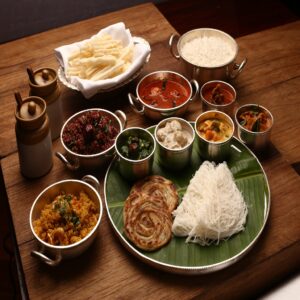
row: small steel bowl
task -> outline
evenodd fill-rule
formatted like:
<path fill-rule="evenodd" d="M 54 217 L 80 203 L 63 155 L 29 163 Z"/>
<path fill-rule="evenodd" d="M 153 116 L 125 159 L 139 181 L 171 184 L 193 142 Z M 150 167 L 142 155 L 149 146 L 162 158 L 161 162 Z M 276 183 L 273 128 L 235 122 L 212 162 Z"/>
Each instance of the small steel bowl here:
<path fill-rule="evenodd" d="M 92 243 L 96 237 L 102 216 L 103 208 L 99 192 L 100 186 L 98 180 L 94 177 L 90 175 L 86 175 L 80 180 L 70 179 L 57 182 L 49 186 L 41 192 L 35 200 L 31 208 L 29 220 L 31 230 L 40 247 L 40 251 L 32 251 L 31 255 L 38 258 L 43 262 L 51 266 L 56 266 L 61 263 L 62 260 L 72 258 L 77 256 L 84 252 Z M 82 191 L 86 193 L 92 201 L 94 201 L 98 209 L 99 215 L 98 220 L 94 228 L 90 231 L 88 235 L 81 240 L 73 244 L 65 246 L 57 246 L 49 244 L 41 239 L 34 230 L 33 226 L 33 222 L 40 217 L 40 214 L 45 205 L 52 202 L 57 195 L 63 191 L 72 194 L 78 194 Z"/>
<path fill-rule="evenodd" d="M 265 150 L 270 140 L 271 132 L 273 126 L 274 120 L 272 115 L 270 111 L 264 107 L 260 105 L 256 104 L 247 104 L 238 108 L 235 114 L 235 121 L 237 125 L 237 134 L 239 139 L 255 152 L 261 152 Z M 243 113 L 249 110 L 254 109 L 263 112 L 270 118 L 271 124 L 267 130 L 260 132 L 254 132 L 247 129 L 239 123 L 239 116 Z"/>
<path fill-rule="evenodd" d="M 133 110 L 140 115 L 144 115 L 149 118 L 153 120 L 160 120 L 168 117 L 175 116 L 180 116 L 184 114 L 187 110 L 190 102 L 197 98 L 199 91 L 199 86 L 196 80 L 192 80 L 190 81 L 180 74 L 175 72 L 169 71 L 156 71 L 145 76 L 140 80 L 138 84 L 136 89 L 136 93 L 137 97 L 130 93 L 128 94 L 129 102 Z M 141 96 L 141 92 L 143 88 L 151 82 L 165 79 L 172 80 L 182 85 L 188 91 L 189 97 L 180 105 L 170 108 L 160 108 L 152 106 L 144 102 Z"/>
<path fill-rule="evenodd" d="M 119 167 L 119 171 L 122 176 L 128 180 L 133 181 L 144 177 L 151 174 L 152 170 L 152 167 L 154 159 L 154 155 L 156 147 L 156 142 L 152 134 L 148 131 L 144 129 L 136 127 L 132 127 L 124 130 L 117 136 L 115 146 L 116 152 L 118 156 Z M 127 138 L 132 135 L 146 140 L 153 144 L 153 148 L 150 154 L 145 158 L 137 160 L 127 158 L 121 154 L 121 147 L 124 145 Z"/>
<path fill-rule="evenodd" d="M 155 131 L 154 135 L 158 146 L 158 155 L 160 164 L 167 169 L 172 170 L 181 170 L 189 164 L 191 157 L 194 139 L 195 139 L 195 132 L 192 125 L 184 119 L 175 117 L 171 117 L 163 120 L 157 125 Z M 186 145 L 182 147 L 171 148 L 166 145 L 161 137 L 160 130 L 173 120 L 175 120 L 179 122 L 184 132 L 189 135 L 189 139 Z M 165 133 L 164 137 L 168 138 L 172 135 L 175 138 L 170 131 Z"/>
<path fill-rule="evenodd" d="M 197 139 L 198 147 L 200 156 L 205 159 L 210 161 L 221 162 L 227 159 L 229 155 L 230 151 L 230 142 L 233 136 L 235 128 L 234 123 L 230 117 L 226 114 L 222 112 L 218 111 L 208 111 L 200 114 L 195 122 L 195 131 L 198 138 Z M 199 134 L 198 128 L 199 124 L 208 119 L 217 119 L 228 123 L 232 129 L 231 134 L 225 141 L 216 142 L 207 140 Z"/>
<path fill-rule="evenodd" d="M 203 111 L 212 110 L 216 110 L 221 111 L 227 114 L 232 118 L 234 118 L 234 114 L 236 105 L 236 91 L 234 87 L 228 83 L 223 81 L 218 80 L 214 80 L 212 81 L 207 82 L 201 87 L 200 91 L 200 95 L 202 102 L 202 109 Z M 212 102 L 208 98 L 208 97 L 207 93 L 211 92 L 217 85 L 219 85 L 221 89 L 227 93 L 230 93 L 232 96 L 232 101 L 228 103 L 224 104 L 216 104 Z"/>
<path fill-rule="evenodd" d="M 114 152 L 114 147 L 115 143 L 105 150 L 101 152 L 94 154 L 89 154 L 85 155 L 83 154 L 79 154 L 70 150 L 65 144 L 63 140 L 63 133 L 66 127 L 70 122 L 87 113 L 91 111 L 96 111 L 100 112 L 104 116 L 108 116 L 114 126 L 121 132 L 126 125 L 126 117 L 125 113 L 120 110 L 118 110 L 113 113 L 107 110 L 98 108 L 90 108 L 92 109 L 87 109 L 74 114 L 65 122 L 61 130 L 60 139 L 61 143 L 64 147 L 65 153 L 56 152 L 56 156 L 64 163 L 67 168 L 73 171 L 80 169 L 86 169 L 90 170 L 98 168 L 104 165 L 113 158 Z"/>
<path fill-rule="evenodd" d="M 235 62 L 238 52 L 238 45 L 233 37 L 222 31 L 216 29 L 210 28 L 199 28 L 187 32 L 181 36 L 177 34 L 171 34 L 169 41 L 169 45 L 171 54 L 178 60 L 179 59 L 185 70 L 185 73 L 188 78 L 192 78 L 197 80 L 200 85 L 208 81 L 213 80 L 223 80 L 234 79 L 241 73 L 247 61 L 246 57 L 240 64 Z M 228 43 L 232 48 L 234 53 L 231 59 L 223 64 L 219 65 L 209 66 L 204 66 L 196 65 L 192 63 L 187 59 L 186 59 L 182 53 L 182 50 L 185 43 L 198 37 L 217 37 Z"/>

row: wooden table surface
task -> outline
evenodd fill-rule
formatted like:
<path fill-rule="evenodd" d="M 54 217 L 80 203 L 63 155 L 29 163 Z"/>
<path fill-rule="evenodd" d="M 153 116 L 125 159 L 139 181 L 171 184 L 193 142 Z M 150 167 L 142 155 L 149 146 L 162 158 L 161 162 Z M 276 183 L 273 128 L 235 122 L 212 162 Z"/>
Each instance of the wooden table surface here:
<path fill-rule="evenodd" d="M 153 70 L 166 69 L 181 71 L 177 61 L 169 54 L 168 39 L 175 30 L 151 3 L 138 6 L 105 15 L 11 42 L 0 46 L 0 96 L 1 100 L 0 137 L 0 149 L 1 165 L 18 244 L 28 292 L 31 299 L 46 299 L 50 297 L 54 299 L 116 298 L 129 299 L 187 299 L 200 297 L 204 299 L 219 297 L 231 298 L 255 295 L 295 271 L 299 266 L 300 237 L 299 214 L 299 194 L 300 178 L 292 166 L 300 163 L 300 121 L 298 116 L 300 109 L 299 87 L 300 83 L 300 21 L 246 36 L 237 39 L 240 50 L 239 58 L 248 57 L 246 68 L 234 84 L 237 90 L 239 103 L 258 103 L 272 110 L 275 121 L 272 134 L 272 145 L 269 155 L 260 159 L 268 178 L 271 191 L 271 209 L 268 221 L 261 237 L 247 256 L 227 269 L 207 275 L 185 276 L 161 272 L 141 262 L 125 250 L 113 232 L 105 212 L 97 238 L 91 247 L 81 256 L 72 260 L 63 262 L 59 267 L 51 268 L 31 257 L 30 252 L 38 247 L 30 230 L 29 221 L 29 211 L 36 196 L 48 185 L 62 179 L 71 178 L 79 178 L 83 174 L 67 171 L 59 160 L 54 156 L 54 166 L 48 175 L 36 180 L 27 180 L 20 174 L 14 129 L 14 102 L 13 92 L 18 89 L 24 97 L 28 92 L 28 81 L 25 69 L 29 64 L 34 68 L 46 66 L 57 68 L 58 64 L 55 59 L 53 49 L 59 46 L 87 38 L 106 26 L 120 21 L 124 22 L 134 35 L 143 37 L 151 43 L 152 52 L 150 61 L 144 70 L 143 74 Z M 66 118 L 78 110 L 90 107 L 101 107 L 112 110 L 121 109 L 127 114 L 129 127 L 135 125 L 146 127 L 152 123 L 133 113 L 129 107 L 126 95 L 128 91 L 134 91 L 136 85 L 132 85 L 112 95 L 99 95 L 91 101 L 87 101 L 78 93 L 62 87 L 62 99 Z M 202 111 L 199 99 L 190 108 L 185 118 L 192 120 Z M 93 173 L 103 184 L 104 169 Z M 53 144 L 53 151 L 63 150 L 58 139 Z"/>

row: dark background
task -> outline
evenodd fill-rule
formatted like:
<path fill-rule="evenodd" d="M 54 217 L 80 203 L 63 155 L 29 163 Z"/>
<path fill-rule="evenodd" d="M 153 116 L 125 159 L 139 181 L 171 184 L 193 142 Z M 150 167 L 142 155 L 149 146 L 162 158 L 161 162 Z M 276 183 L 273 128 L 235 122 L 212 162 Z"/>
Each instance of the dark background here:
<path fill-rule="evenodd" d="M 181 33 L 186 31 L 187 29 L 205 26 L 215 28 L 224 26 L 223 30 L 228 31 L 231 25 L 236 28 L 238 34 L 243 35 L 246 26 L 254 31 L 256 31 L 267 26 L 271 27 L 286 20 L 288 21 L 299 14 L 299 9 L 296 4 L 300 2 L 296 0 L 260 0 L 262 1 L 237 0 L 152 0 L 167 17 L 171 24 Z M 0 0 L 0 43 L 8 41 L 22 37 L 96 16 L 112 11 L 142 3 L 150 2 L 146 0 L 56 0 Z"/>

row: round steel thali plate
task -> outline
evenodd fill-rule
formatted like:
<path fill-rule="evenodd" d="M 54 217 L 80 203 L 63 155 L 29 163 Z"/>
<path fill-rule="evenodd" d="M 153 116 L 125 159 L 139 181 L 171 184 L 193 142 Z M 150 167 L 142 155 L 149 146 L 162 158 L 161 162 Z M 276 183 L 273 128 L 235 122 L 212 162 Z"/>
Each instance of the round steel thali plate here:
<path fill-rule="evenodd" d="M 118 163 L 117 159 L 113 160 L 106 173 L 104 186 L 105 204 L 107 210 L 108 216 L 113 228 L 121 242 L 132 254 L 146 263 L 159 269 L 173 273 L 186 274 L 191 275 L 209 273 L 222 269 L 231 265 L 240 259 L 249 252 L 261 234 L 266 224 L 270 208 L 270 191 L 268 181 L 265 173 L 260 163 L 254 154 L 243 144 L 238 139 L 233 138 L 231 144 L 231 152 L 230 157 L 227 161 L 228 166 L 232 173 L 236 183 L 243 195 L 248 207 L 248 215 L 244 231 L 237 234 L 225 241 L 220 242 L 219 245 L 201 246 L 197 244 L 189 243 L 185 243 L 185 238 L 173 236 L 171 240 L 167 245 L 156 251 L 152 252 L 143 251 L 139 249 L 127 239 L 123 231 L 123 208 L 124 202 L 129 194 L 132 184 L 121 177 L 118 171 Z M 153 174 L 158 174 L 172 180 L 177 187 L 178 195 L 183 196 L 191 178 L 202 162 L 197 151 L 196 145 L 194 143 L 192 158 L 190 165 L 180 172 L 171 172 L 159 166 L 158 162 L 157 153 L 154 161 Z M 148 129 L 153 133 L 155 126 Z"/>

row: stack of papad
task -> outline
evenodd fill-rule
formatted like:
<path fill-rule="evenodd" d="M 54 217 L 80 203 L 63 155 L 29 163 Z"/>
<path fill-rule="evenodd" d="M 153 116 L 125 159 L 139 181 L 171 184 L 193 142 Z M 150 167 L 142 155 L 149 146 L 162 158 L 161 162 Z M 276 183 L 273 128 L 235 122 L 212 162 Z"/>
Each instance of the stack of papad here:
<path fill-rule="evenodd" d="M 158 249 L 170 241 L 172 234 L 172 212 L 177 207 L 179 198 L 174 184 L 169 180 L 161 176 L 153 175 L 141 180 L 134 184 L 127 199 L 125 201 L 123 213 L 124 227 L 124 231 L 129 240 L 134 243 L 137 247 L 146 251 L 153 251 Z"/>

